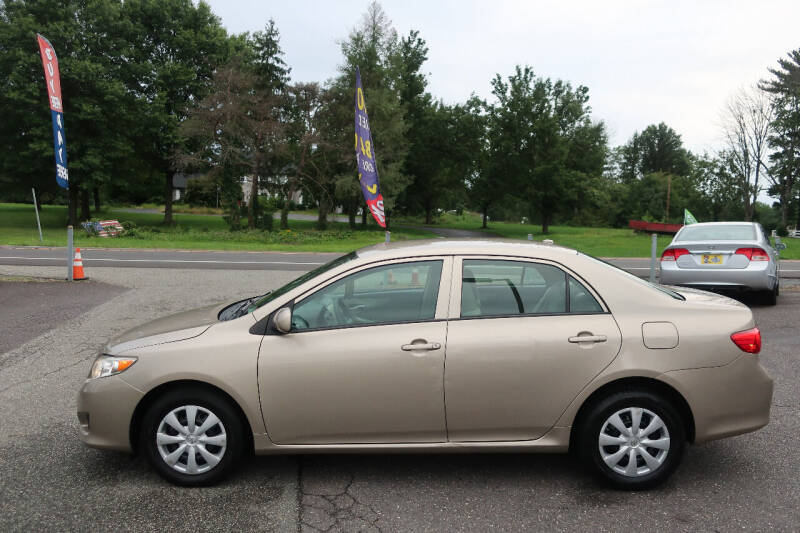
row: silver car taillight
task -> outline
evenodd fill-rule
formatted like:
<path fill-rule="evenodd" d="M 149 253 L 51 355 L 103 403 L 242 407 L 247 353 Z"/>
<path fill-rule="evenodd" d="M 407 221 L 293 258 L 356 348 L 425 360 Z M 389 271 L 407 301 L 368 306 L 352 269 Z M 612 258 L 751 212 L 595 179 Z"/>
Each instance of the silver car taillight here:
<path fill-rule="evenodd" d="M 769 261 L 769 257 L 766 251 L 760 248 L 756 247 L 757 248 L 740 248 L 736 250 L 735 254 L 740 255 L 744 255 L 751 261 Z"/>

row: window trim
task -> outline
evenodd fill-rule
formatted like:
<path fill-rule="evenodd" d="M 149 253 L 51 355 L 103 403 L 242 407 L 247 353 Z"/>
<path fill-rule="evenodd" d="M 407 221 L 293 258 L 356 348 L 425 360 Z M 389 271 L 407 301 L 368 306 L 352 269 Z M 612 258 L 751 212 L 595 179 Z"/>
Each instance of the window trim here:
<path fill-rule="evenodd" d="M 470 255 L 459 255 L 454 257 L 452 269 L 452 286 L 450 294 L 450 314 L 448 321 L 463 320 L 552 316 L 579 316 L 612 314 L 607 304 L 591 284 L 571 269 L 556 261 L 540 258 L 500 255 L 478 254 Z M 569 309 L 569 276 L 571 276 L 588 290 L 601 307 L 601 311 L 573 313 L 568 312 L 548 313 L 521 313 L 498 315 L 475 316 L 461 317 L 461 303 L 463 268 L 463 260 L 481 259 L 488 260 L 532 263 L 552 266 L 558 268 L 565 274 L 566 286 L 566 297 L 567 309 Z"/>
<path fill-rule="evenodd" d="M 439 287 L 434 315 L 432 319 L 402 321 L 380 322 L 365 324 L 349 324 L 318 328 L 310 328 L 302 330 L 292 330 L 287 334 L 291 335 L 321 331 L 392 325 L 402 325 L 446 321 L 452 283 L 451 279 L 453 256 L 415 256 L 417 257 L 395 258 L 361 265 L 342 273 L 317 285 L 278 308 L 291 307 L 293 314 L 295 305 L 329 286 L 345 278 L 363 271 L 388 265 L 438 261 L 442 262 Z"/>

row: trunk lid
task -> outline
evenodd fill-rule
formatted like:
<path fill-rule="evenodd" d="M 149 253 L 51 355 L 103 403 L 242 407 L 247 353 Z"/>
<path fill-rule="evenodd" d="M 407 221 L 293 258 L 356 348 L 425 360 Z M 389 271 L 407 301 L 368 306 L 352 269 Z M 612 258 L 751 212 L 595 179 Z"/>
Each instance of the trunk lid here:
<path fill-rule="evenodd" d="M 667 249 L 685 249 L 690 252 L 679 257 L 675 263 L 678 268 L 697 269 L 746 269 L 750 262 L 746 256 L 735 253 L 738 248 L 760 247 L 757 241 L 736 241 L 713 242 L 703 241 L 687 241 L 671 244 Z"/>

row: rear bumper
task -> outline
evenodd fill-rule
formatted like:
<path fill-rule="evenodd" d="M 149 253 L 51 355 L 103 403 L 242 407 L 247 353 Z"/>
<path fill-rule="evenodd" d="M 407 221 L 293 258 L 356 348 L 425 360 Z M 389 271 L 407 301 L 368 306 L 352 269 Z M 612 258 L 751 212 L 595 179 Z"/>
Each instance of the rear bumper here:
<path fill-rule="evenodd" d="M 700 269 L 680 268 L 673 263 L 662 263 L 660 269 L 660 283 L 667 285 L 680 285 L 701 288 L 714 288 L 719 289 L 764 291 L 773 289 L 778 277 L 771 272 L 766 261 L 762 265 L 750 266 L 744 269 L 704 268 Z"/>
<path fill-rule="evenodd" d="M 695 424 L 695 442 L 701 443 L 707 441 L 754 431 L 766 425 L 769 419 L 773 390 L 773 381 L 760 364 L 757 356 L 744 354 L 732 363 L 719 367 L 672 371 L 661 375 L 660 379 L 670 384 L 683 394 L 691 409 Z"/>
<path fill-rule="evenodd" d="M 143 393 L 117 376 L 109 376 L 85 381 L 78 394 L 77 409 L 79 424 L 79 438 L 90 447 L 132 452 L 130 441 L 130 426 L 133 413 Z"/>

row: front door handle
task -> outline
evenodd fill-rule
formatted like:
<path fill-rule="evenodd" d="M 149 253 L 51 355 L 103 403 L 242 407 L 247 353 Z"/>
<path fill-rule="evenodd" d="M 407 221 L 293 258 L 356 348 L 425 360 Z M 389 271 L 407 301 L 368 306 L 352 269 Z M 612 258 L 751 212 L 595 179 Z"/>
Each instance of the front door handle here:
<path fill-rule="evenodd" d="M 436 342 L 428 343 L 423 340 L 422 341 L 416 340 L 409 344 L 402 345 L 401 348 L 404 351 L 427 351 L 438 350 L 441 348 L 441 344 Z"/>
<path fill-rule="evenodd" d="M 593 343 L 606 342 L 608 338 L 604 335 L 579 335 L 568 338 L 569 343 Z"/>

